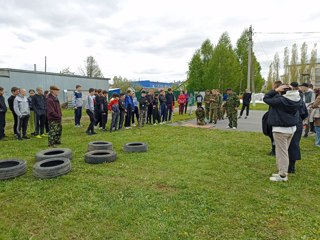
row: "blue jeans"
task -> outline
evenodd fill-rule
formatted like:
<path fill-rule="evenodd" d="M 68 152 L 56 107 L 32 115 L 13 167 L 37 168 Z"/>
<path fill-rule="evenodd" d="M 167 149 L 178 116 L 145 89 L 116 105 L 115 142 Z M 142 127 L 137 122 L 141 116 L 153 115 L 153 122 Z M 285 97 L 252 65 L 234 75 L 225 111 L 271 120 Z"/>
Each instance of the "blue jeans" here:
<path fill-rule="evenodd" d="M 82 107 L 76 107 L 78 108 L 74 110 L 75 116 L 75 125 L 80 125 L 80 121 L 82 116 Z"/>
<path fill-rule="evenodd" d="M 320 146 L 320 126 L 315 126 L 316 137 L 315 144 L 315 145 Z"/>
<path fill-rule="evenodd" d="M 166 105 L 165 104 L 161 104 L 160 107 L 161 122 L 164 122 L 166 118 Z"/>

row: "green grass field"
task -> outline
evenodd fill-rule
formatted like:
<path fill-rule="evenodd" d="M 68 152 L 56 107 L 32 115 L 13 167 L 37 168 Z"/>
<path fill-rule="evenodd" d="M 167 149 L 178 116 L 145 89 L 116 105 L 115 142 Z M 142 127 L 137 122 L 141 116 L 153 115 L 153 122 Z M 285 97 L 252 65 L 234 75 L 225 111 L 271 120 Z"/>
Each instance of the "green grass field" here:
<path fill-rule="evenodd" d="M 320 230 L 319 150 L 314 147 L 312 138 L 302 139 L 303 159 L 297 163 L 297 173 L 289 177 L 289 183 L 269 183 L 269 176 L 276 171 L 275 158 L 266 155 L 270 149 L 268 138 L 259 133 L 236 132 L 168 126 L 147 126 L 141 130 L 136 128 L 112 133 L 102 133 L 92 136 L 84 135 L 84 128 L 74 128 L 70 111 L 64 111 L 65 119 L 61 146 L 73 149 L 72 171 L 68 175 L 48 180 L 39 180 L 32 176 L 32 167 L 35 162 L 34 155 L 47 147 L 46 139 L 35 139 L 20 141 L 13 140 L 12 135 L 5 141 L 0 141 L 1 159 L 14 158 L 26 159 L 28 166 L 27 174 L 12 180 L 0 181 L 0 239 L 320 239 Z M 84 162 L 88 141 L 101 140 L 111 141 L 118 156 L 117 161 L 108 164 L 90 165 Z M 148 143 L 148 152 L 131 154 L 122 152 L 122 146 L 129 141 L 143 141 Z M 6 133 L 11 134 L 10 124 Z M 86 115 L 84 124 L 88 124 Z"/>

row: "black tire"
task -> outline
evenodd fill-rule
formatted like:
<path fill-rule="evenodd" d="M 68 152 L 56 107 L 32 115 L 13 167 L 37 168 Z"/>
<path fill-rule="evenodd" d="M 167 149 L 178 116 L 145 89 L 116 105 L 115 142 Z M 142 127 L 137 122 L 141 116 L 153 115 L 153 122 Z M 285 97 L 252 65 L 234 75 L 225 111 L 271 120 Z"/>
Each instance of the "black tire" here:
<path fill-rule="evenodd" d="M 51 159 L 46 159 L 36 163 L 33 167 L 33 173 L 35 177 L 43 179 L 52 178 L 59 176 L 64 175 L 71 171 L 71 162 L 69 159 L 65 158 L 49 158 Z"/>
<path fill-rule="evenodd" d="M 148 149 L 147 144 L 142 142 L 130 142 L 132 143 L 128 143 L 123 146 L 123 150 L 126 152 L 146 152 Z"/>
<path fill-rule="evenodd" d="M 2 180 L 14 178 L 22 175 L 26 173 L 27 169 L 27 166 L 25 161 L 23 160 L 12 159 L 9 159 L 5 160 L 0 160 L 0 180 Z"/>
<path fill-rule="evenodd" d="M 54 149 L 49 149 L 38 152 L 35 157 L 37 162 L 42 161 L 46 159 L 55 158 L 66 158 L 70 160 L 72 159 L 72 153 L 71 149 L 65 148 L 52 148 Z"/>
<path fill-rule="evenodd" d="M 113 144 L 111 142 L 103 141 L 95 141 L 88 143 L 88 152 L 96 150 L 113 150 Z"/>
<path fill-rule="evenodd" d="M 116 160 L 117 156 L 115 152 L 111 150 L 94 150 L 96 151 L 91 151 L 85 154 L 85 162 L 91 164 L 98 164 L 108 162 L 112 162 Z"/>

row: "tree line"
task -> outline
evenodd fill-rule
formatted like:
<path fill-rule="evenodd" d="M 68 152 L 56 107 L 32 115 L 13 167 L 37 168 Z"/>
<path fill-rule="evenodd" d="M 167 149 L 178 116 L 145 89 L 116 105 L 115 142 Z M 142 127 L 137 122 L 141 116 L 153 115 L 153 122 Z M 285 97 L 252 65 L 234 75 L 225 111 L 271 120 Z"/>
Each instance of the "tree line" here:
<path fill-rule="evenodd" d="M 202 91 L 206 89 L 218 89 L 222 92 L 231 87 L 234 91 L 239 93 L 244 91 L 247 87 L 248 61 L 249 33 L 247 28 L 245 29 L 238 40 L 234 49 L 233 47 L 230 38 L 227 32 L 222 34 L 217 44 L 214 46 L 208 38 L 202 44 L 200 48 L 195 51 L 189 63 L 187 75 L 187 88 L 194 91 Z M 264 84 L 265 82 L 261 74 L 261 67 L 254 53 L 252 55 L 252 74 L 255 92 L 259 92 Z"/>

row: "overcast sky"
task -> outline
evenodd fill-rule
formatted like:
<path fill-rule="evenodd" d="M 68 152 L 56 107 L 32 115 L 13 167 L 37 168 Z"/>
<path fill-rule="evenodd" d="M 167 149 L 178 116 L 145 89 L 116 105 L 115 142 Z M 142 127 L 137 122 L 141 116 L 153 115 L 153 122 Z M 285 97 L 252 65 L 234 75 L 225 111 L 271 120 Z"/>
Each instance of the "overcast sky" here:
<path fill-rule="evenodd" d="M 71 71 L 78 73 L 78 69 L 83 63 L 87 56 L 92 55 L 98 62 L 105 77 L 112 77 L 118 75 L 134 80 L 145 79 L 156 81 L 162 81 L 185 80 L 189 62 L 196 49 L 200 47 L 203 41 L 208 37 L 215 45 L 223 32 L 228 32 L 234 45 L 244 29 L 252 24 L 255 32 L 309 32 L 320 31 L 320 1 L 313 0 L 307 1 L 278 0 L 258 1 L 245 0 L 239 1 L 219 1 L 207 0 L 187 1 L 163 0 L 159 1 L 151 0 L 92 0 L 88 1 L 82 0 L 0 0 L 1 7 L 0 22 L 0 67 L 33 70 L 33 64 L 37 64 L 37 70 L 44 71 L 44 56 L 47 56 L 47 72 L 57 72 L 69 66 Z M 320 34 L 299 34 L 271 35 L 256 33 L 254 37 L 254 51 L 263 68 L 263 76 L 267 76 L 268 66 L 277 50 L 282 60 L 284 46 L 290 47 L 295 41 L 300 47 L 303 41 L 307 41 L 310 53 L 313 44 L 319 42 Z"/>

